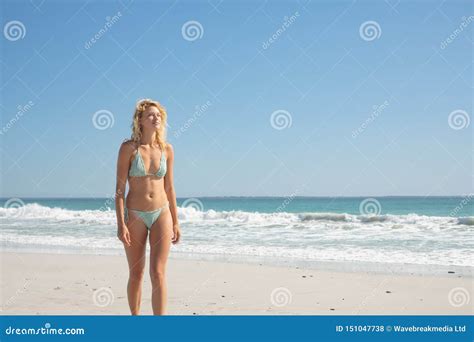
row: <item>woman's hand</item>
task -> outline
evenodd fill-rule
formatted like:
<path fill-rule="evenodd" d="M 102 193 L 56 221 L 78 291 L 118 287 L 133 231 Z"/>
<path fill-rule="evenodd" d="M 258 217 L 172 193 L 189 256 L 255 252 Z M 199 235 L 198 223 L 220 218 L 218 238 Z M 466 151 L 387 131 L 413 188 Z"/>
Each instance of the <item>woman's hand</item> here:
<path fill-rule="evenodd" d="M 117 236 L 119 240 L 129 247 L 131 246 L 131 240 L 129 231 L 127 226 L 126 225 L 122 225 L 118 227 Z"/>
<path fill-rule="evenodd" d="M 173 227 L 173 234 L 172 242 L 173 244 L 177 244 L 179 242 L 181 234 L 179 224 L 175 224 Z"/>

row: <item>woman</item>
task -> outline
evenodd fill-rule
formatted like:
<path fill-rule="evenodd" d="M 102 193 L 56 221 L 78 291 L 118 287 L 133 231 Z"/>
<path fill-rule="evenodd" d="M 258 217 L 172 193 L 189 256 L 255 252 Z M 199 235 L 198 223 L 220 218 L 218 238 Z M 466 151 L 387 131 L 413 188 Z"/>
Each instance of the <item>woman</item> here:
<path fill-rule="evenodd" d="M 129 276 L 127 292 L 131 315 L 138 315 L 140 311 L 141 299 L 141 289 L 143 280 L 145 264 L 146 241 L 149 235 L 150 247 L 150 274 L 152 286 L 152 306 L 154 315 L 164 315 L 166 310 L 167 291 L 165 273 L 171 243 L 176 244 L 180 239 L 180 230 L 178 222 L 175 190 L 173 184 L 173 164 L 174 156 L 172 146 L 165 141 L 165 133 L 167 113 L 164 107 L 159 103 L 150 99 L 144 99 L 137 103 L 133 119 L 131 139 L 124 142 L 120 147 L 117 166 L 116 201 L 115 199 L 118 230 L 117 235 L 124 245 L 129 267 Z M 124 196 L 127 179 L 129 183 L 129 190 L 124 207 Z"/>

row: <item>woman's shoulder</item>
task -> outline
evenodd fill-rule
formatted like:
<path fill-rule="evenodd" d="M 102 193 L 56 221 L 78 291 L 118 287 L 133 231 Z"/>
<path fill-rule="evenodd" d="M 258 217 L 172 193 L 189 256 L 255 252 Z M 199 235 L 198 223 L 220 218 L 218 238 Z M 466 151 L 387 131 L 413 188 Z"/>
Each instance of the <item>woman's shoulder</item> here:
<path fill-rule="evenodd" d="M 136 148 L 136 142 L 131 139 L 125 139 L 122 143 L 120 147 L 120 150 L 126 152 L 130 153 L 134 151 Z"/>
<path fill-rule="evenodd" d="M 173 155 L 173 151 L 174 152 L 172 144 L 168 143 L 166 143 L 165 148 L 166 154 L 169 155 Z"/>

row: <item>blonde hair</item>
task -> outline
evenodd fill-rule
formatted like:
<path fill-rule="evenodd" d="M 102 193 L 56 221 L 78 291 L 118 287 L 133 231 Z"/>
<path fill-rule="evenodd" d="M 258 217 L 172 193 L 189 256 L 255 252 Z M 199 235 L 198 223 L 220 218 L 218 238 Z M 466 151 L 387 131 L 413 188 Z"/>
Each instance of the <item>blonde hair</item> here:
<path fill-rule="evenodd" d="M 138 144 L 140 143 L 140 139 L 142 134 L 140 124 L 140 120 L 141 116 L 146 109 L 152 106 L 156 107 L 158 109 L 161 116 L 161 124 L 159 128 L 155 132 L 155 143 L 158 144 L 161 150 L 164 150 L 166 146 L 166 129 L 167 113 L 165 108 L 157 101 L 150 99 L 141 99 L 136 104 L 135 111 L 133 117 L 133 121 L 131 126 L 132 130 L 131 141 L 132 141 Z"/>

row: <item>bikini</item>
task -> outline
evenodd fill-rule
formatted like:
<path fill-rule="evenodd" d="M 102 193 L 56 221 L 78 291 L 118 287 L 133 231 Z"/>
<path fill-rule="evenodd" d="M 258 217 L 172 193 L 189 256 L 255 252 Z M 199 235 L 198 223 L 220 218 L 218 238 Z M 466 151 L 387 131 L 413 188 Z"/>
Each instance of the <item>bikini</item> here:
<path fill-rule="evenodd" d="M 137 152 L 130 168 L 129 173 L 129 177 L 136 177 L 155 176 L 160 178 L 164 177 L 167 171 L 166 159 L 164 155 L 164 151 L 162 150 L 159 168 L 156 173 L 150 173 L 146 172 L 144 162 L 139 150 L 137 147 Z M 149 211 L 143 211 L 132 209 L 124 208 L 125 219 L 128 220 L 128 211 L 133 211 L 136 215 L 142 219 L 148 230 L 150 230 L 155 221 L 158 219 L 163 209 L 169 206 L 168 200 L 165 205 L 155 210 Z"/>

